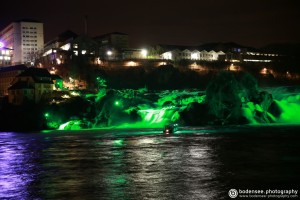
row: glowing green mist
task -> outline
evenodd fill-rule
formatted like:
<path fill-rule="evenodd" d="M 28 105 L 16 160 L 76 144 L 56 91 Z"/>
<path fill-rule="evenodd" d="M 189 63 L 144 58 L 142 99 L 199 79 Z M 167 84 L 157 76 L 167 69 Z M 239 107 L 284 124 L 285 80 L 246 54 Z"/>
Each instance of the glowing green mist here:
<path fill-rule="evenodd" d="M 98 94 L 85 95 L 85 99 L 90 99 L 93 95 L 95 98 L 95 105 L 101 105 L 97 111 L 95 120 L 89 122 L 93 126 L 86 127 L 82 119 L 70 120 L 59 124 L 60 120 L 53 112 L 49 111 L 44 114 L 47 124 L 56 127 L 60 130 L 81 130 L 86 128 L 107 128 L 111 127 L 118 128 L 162 128 L 169 123 L 180 123 L 182 111 L 187 112 L 193 103 L 204 105 L 206 103 L 206 93 L 198 91 L 191 91 L 181 90 L 165 91 L 158 93 L 150 93 L 146 90 L 141 90 L 137 91 L 131 90 L 123 90 L 117 91 L 109 97 L 105 88 L 100 88 Z M 266 103 L 271 101 L 256 103 L 251 101 L 244 95 L 237 95 L 237 98 L 240 98 L 238 102 L 230 102 L 233 104 L 237 104 L 240 111 L 238 113 L 248 121 L 248 124 L 264 124 L 269 123 L 296 124 L 300 124 L 300 94 L 293 94 L 272 100 L 273 103 L 278 110 L 277 114 L 272 111 Z M 194 117 L 203 117 L 204 116 L 201 110 L 193 113 Z M 104 117 L 107 121 L 104 123 L 99 123 Z M 135 116 L 134 121 L 129 117 Z M 155 97 L 150 98 L 151 95 Z"/>
<path fill-rule="evenodd" d="M 165 91 L 158 93 L 156 98 L 149 100 L 145 94 L 148 91 L 144 89 L 137 90 L 139 91 L 127 90 L 117 91 L 115 96 L 111 97 L 113 101 L 104 103 L 102 109 L 99 110 L 98 119 L 97 123 L 104 116 L 109 116 L 108 122 L 113 123 L 118 123 L 115 125 L 111 125 L 112 127 L 125 128 L 162 128 L 165 124 L 177 122 L 180 120 L 180 112 L 187 108 L 192 103 L 203 103 L 206 96 L 198 91 L 180 91 L 176 90 L 172 91 Z M 71 120 L 61 124 L 58 129 L 61 130 L 79 130 L 83 128 L 80 120 Z M 106 90 L 102 88 L 96 95 L 87 95 L 84 98 L 89 99 L 94 96 L 95 96 L 96 103 L 101 101 L 106 95 Z M 135 111 L 139 118 L 139 120 L 133 121 L 129 121 L 123 118 L 128 116 Z M 110 127 L 108 125 L 100 126 L 95 124 L 92 128 Z M 136 99 L 140 99 L 136 105 Z M 47 118 L 49 124 L 50 117 Z M 52 121 L 56 121 L 53 118 Z"/>
<path fill-rule="evenodd" d="M 263 124 L 255 117 L 258 113 L 262 113 L 266 115 L 269 120 L 273 123 L 282 124 L 299 124 L 300 122 L 300 94 L 278 95 L 279 94 L 276 95 L 278 99 L 274 99 L 274 104 L 277 110 L 276 112 L 277 114 L 278 115 L 272 114 L 272 109 L 265 110 L 262 106 L 263 105 L 256 104 L 252 102 L 249 102 L 243 105 L 242 109 L 244 116 L 248 119 L 250 124 Z"/>
<path fill-rule="evenodd" d="M 81 126 L 81 121 L 79 120 L 73 120 L 69 121 L 60 125 L 58 129 L 59 130 L 79 130 L 84 129 Z"/>
<path fill-rule="evenodd" d="M 275 101 L 278 105 L 280 108 L 282 112 L 277 120 L 278 123 L 288 123 L 299 124 L 300 122 L 300 95 L 291 95 L 293 96 L 289 96 L 280 100 L 275 100 Z"/>

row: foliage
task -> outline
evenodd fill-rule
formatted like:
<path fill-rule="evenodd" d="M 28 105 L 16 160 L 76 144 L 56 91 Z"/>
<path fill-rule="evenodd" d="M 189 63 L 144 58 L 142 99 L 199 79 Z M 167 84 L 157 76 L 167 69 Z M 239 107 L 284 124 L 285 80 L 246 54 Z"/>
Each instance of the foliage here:
<path fill-rule="evenodd" d="M 222 72 L 211 81 L 206 90 L 206 103 L 208 104 L 210 113 L 214 115 L 217 119 L 222 121 L 222 123 L 232 118 L 237 118 L 241 116 L 239 112 L 241 107 L 241 100 L 238 94 L 239 94 L 240 87 L 238 82 L 235 78 L 233 73 L 227 72 Z"/>

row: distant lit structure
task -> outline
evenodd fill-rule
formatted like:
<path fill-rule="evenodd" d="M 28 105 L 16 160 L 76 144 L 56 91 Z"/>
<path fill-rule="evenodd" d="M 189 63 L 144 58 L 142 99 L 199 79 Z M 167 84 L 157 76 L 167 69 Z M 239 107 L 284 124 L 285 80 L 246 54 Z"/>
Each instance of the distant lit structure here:
<path fill-rule="evenodd" d="M 133 61 L 127 61 L 126 63 L 125 61 L 125 66 L 130 67 L 138 66 L 138 63 Z"/>
<path fill-rule="evenodd" d="M 229 66 L 229 71 L 240 71 L 241 70 L 239 66 L 232 64 Z"/>
<path fill-rule="evenodd" d="M 129 38 L 128 34 L 119 32 L 111 32 L 113 33 L 109 33 L 95 37 L 94 40 L 98 42 L 99 48 L 100 59 L 122 59 L 122 51 L 129 48 Z M 113 55 L 111 55 L 107 54 L 107 51 L 109 51 L 113 52 Z"/>
<path fill-rule="evenodd" d="M 71 31 L 68 30 L 60 34 L 55 38 L 51 40 L 44 44 L 44 51 L 41 60 L 42 63 L 47 66 L 58 65 L 65 63 L 66 60 L 71 59 L 71 54 L 72 56 L 71 49 L 71 41 L 72 41 L 79 36 L 75 33 Z"/>
<path fill-rule="evenodd" d="M 268 53 L 258 52 L 248 51 L 244 54 L 243 55 L 243 61 L 246 62 L 259 62 L 266 63 L 274 61 L 274 60 L 278 59 L 279 55 L 278 54 Z"/>
<path fill-rule="evenodd" d="M 143 58 L 147 58 L 148 52 L 146 49 L 142 49 L 141 52 L 142 59 Z"/>
<path fill-rule="evenodd" d="M 273 70 L 269 68 L 268 68 L 265 67 L 261 69 L 260 74 L 264 75 L 268 75 L 273 74 Z"/>
<path fill-rule="evenodd" d="M 12 54 L 13 50 L 5 47 L 5 44 L 2 42 L 0 42 L 0 67 L 10 66 L 12 62 L 11 59 L 12 61 Z"/>
<path fill-rule="evenodd" d="M 223 61 L 232 63 L 247 62 L 262 62 L 260 63 L 272 62 L 279 59 L 279 54 L 274 54 L 256 51 L 252 49 L 247 49 L 246 47 L 242 47 L 238 45 L 233 43 L 228 44 L 218 44 L 194 46 L 186 46 L 166 45 L 161 48 L 165 50 L 161 55 L 162 59 L 175 61 L 182 60 L 205 61 L 211 62 L 212 61 Z"/>
<path fill-rule="evenodd" d="M 75 33 L 71 31 L 66 31 L 62 33 L 59 36 L 52 40 L 46 43 L 44 48 L 45 50 L 43 54 L 43 60 L 49 65 L 59 65 L 69 61 L 73 59 L 74 57 L 83 55 L 87 57 L 91 57 L 92 59 L 91 60 L 95 59 L 94 58 L 98 53 L 98 46 L 96 41 L 89 37 L 85 35 L 78 35 Z"/>
<path fill-rule="evenodd" d="M 196 62 L 192 63 L 190 66 L 189 64 L 189 68 L 196 71 L 200 71 L 205 72 L 203 71 L 208 71 L 208 69 L 199 64 L 198 64 Z"/>
<path fill-rule="evenodd" d="M 11 63 L 15 65 L 18 64 L 24 64 L 33 65 L 35 61 L 39 56 L 39 54 L 43 49 L 44 42 L 44 38 L 43 23 L 33 20 L 21 20 L 12 23 L 5 27 L 4 29 L 0 30 L 0 40 L 5 43 L 6 48 L 13 49 L 13 51 L 11 59 Z"/>
<path fill-rule="evenodd" d="M 221 55 L 225 55 L 225 53 L 221 51 L 217 52 L 212 50 L 211 51 L 201 50 L 203 51 L 196 50 L 192 50 L 186 49 L 182 51 L 180 49 L 177 49 L 173 50 L 165 52 L 162 54 L 161 55 L 162 58 L 168 60 L 193 60 L 198 61 L 196 60 L 203 61 L 215 61 L 219 60 L 219 56 Z"/>
<path fill-rule="evenodd" d="M 86 35 L 79 35 L 69 30 L 62 33 L 55 38 L 46 43 L 44 48 L 45 50 L 42 56 L 39 60 L 42 68 L 47 68 L 51 74 L 55 74 L 61 76 L 64 81 L 68 81 L 68 79 L 72 70 L 65 66 L 74 66 L 73 63 L 80 62 L 84 65 L 101 63 L 101 60 L 99 58 L 99 48 L 97 42 L 92 38 Z M 81 74 L 77 73 L 76 74 L 72 74 L 73 78 L 81 82 Z M 66 82 L 66 88 L 68 86 L 68 82 Z M 74 86 L 74 84 L 69 84 L 70 85 Z"/>

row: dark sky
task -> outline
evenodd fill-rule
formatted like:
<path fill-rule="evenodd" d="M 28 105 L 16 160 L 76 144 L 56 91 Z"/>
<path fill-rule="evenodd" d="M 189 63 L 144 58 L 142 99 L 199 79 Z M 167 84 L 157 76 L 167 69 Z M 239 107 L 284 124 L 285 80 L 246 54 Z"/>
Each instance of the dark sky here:
<path fill-rule="evenodd" d="M 65 30 L 69 29 L 79 34 L 84 32 L 84 16 L 88 14 L 89 36 L 95 36 L 116 31 L 129 34 L 130 40 L 131 47 L 141 47 L 145 44 L 166 44 L 189 45 L 197 45 L 209 42 L 235 42 L 247 46 L 260 47 L 272 43 L 300 43 L 300 8 L 298 0 L 254 0 L 250 1 L 236 0 L 146 0 L 72 0 L 6 0 L 1 2 L 0 23 L 1 29 L 10 22 L 25 18 L 30 18 L 38 20 L 44 23 L 45 41 L 50 40 Z"/>

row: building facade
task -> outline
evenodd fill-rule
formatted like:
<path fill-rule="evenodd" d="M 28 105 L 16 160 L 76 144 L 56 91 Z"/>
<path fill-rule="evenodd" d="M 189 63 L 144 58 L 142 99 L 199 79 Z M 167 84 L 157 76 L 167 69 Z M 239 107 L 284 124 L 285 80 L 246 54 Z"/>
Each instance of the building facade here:
<path fill-rule="evenodd" d="M 210 50 L 212 51 L 201 50 L 203 51 L 195 50 L 184 49 L 186 50 L 173 49 L 175 50 L 168 51 L 161 54 L 161 58 L 167 60 L 188 60 L 211 61 L 215 61 L 220 60 L 220 56 L 225 55 L 225 53 L 221 51 L 215 52 L 217 51 Z"/>
<path fill-rule="evenodd" d="M 46 98 L 47 98 L 47 95 L 50 96 L 53 90 L 53 83 L 51 74 L 45 69 L 37 68 L 28 68 L 20 74 L 16 76 L 12 83 L 12 86 L 8 88 L 8 97 L 9 103 L 17 105 L 20 105 L 27 101 L 32 101 L 36 103 L 40 101 L 41 99 Z"/>
<path fill-rule="evenodd" d="M 12 49 L 10 49 L 4 46 L 4 43 L 0 41 L 0 67 L 10 66 L 11 64 L 12 53 Z"/>
<path fill-rule="evenodd" d="M 98 42 L 99 48 L 100 59 L 104 59 L 108 60 L 113 59 L 122 59 L 122 54 L 123 50 L 128 49 L 129 49 L 129 35 L 124 33 L 116 32 L 111 32 L 113 33 L 109 33 L 99 36 L 95 37 L 94 39 Z"/>
<path fill-rule="evenodd" d="M 11 23 L 2 30 L 0 30 L 0 40 L 4 43 L 5 47 L 13 50 L 11 60 L 12 65 L 23 64 L 33 65 L 35 61 L 39 56 L 39 53 L 43 50 L 44 42 L 44 38 L 43 23 L 37 21 L 31 20 L 22 20 Z"/>
<path fill-rule="evenodd" d="M 28 68 L 24 65 L 15 65 L 17 66 L 12 66 L 4 67 L 0 68 L 0 97 L 7 96 L 8 94 L 8 89 L 11 85 L 11 84 L 15 78 L 17 76 L 22 72 L 26 70 Z"/>
<path fill-rule="evenodd" d="M 93 62 L 99 51 L 98 44 L 95 40 L 85 35 L 78 35 L 70 31 L 66 31 L 58 36 L 57 38 L 45 44 L 44 51 L 42 58 L 44 62 L 49 66 L 54 65 L 58 65 L 69 62 L 78 56 L 84 56 L 88 58 L 90 62 Z"/>

